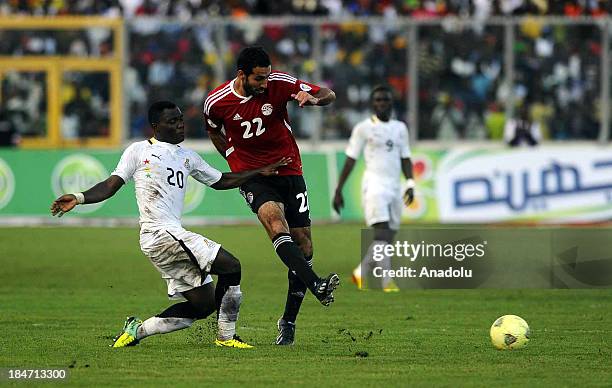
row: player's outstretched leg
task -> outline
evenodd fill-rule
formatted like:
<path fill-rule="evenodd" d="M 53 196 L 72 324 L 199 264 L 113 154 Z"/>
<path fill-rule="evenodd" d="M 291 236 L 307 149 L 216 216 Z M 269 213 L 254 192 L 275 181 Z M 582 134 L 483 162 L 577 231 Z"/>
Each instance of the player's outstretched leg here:
<path fill-rule="evenodd" d="M 115 348 L 137 345 L 142 339 L 152 335 L 168 333 L 190 327 L 195 320 L 204 318 L 211 314 L 215 310 L 214 299 L 214 289 L 211 283 L 183 292 L 183 294 L 189 301 L 174 304 L 156 316 L 149 318 L 143 322 L 136 317 L 128 317 L 125 323 L 122 331 L 115 339 L 113 346 Z"/>
<path fill-rule="evenodd" d="M 242 298 L 242 294 L 240 289 L 241 271 L 240 261 L 221 247 L 211 268 L 211 273 L 218 275 L 218 280 L 215 292 L 215 302 L 218 314 L 218 334 L 215 344 L 220 347 L 249 348 L 253 347 L 242 340 L 236 333 L 236 324 L 239 314 L 239 310 Z"/>
<path fill-rule="evenodd" d="M 323 305 L 327 306 L 333 302 L 333 291 L 339 284 L 339 278 L 337 274 L 331 274 L 325 278 L 319 278 L 313 270 L 308 264 L 301 249 L 294 241 L 292 237 L 289 233 L 289 227 L 284 215 L 283 204 L 272 201 L 268 201 L 261 205 L 257 211 L 258 218 L 266 230 L 272 241 L 275 250 L 280 259 L 289 269 L 293 271 L 296 275 L 307 287 Z"/>
<path fill-rule="evenodd" d="M 334 301 L 333 292 L 340 282 L 338 275 L 333 273 L 324 278 L 319 278 L 306 261 L 301 250 L 288 233 L 278 233 L 272 240 L 277 254 L 290 270 L 292 270 L 297 276 L 323 305 L 327 306 Z"/>
<path fill-rule="evenodd" d="M 282 317 L 278 320 L 277 325 L 279 333 L 275 343 L 278 345 L 293 345 L 295 337 L 295 323 L 303 300 L 307 289 L 306 285 L 301 281 L 293 271 L 288 270 L 288 288 L 285 309 Z M 311 261 L 312 257 L 310 257 L 309 264 Z"/>
<path fill-rule="evenodd" d="M 307 289 L 306 285 L 299 279 L 295 272 L 288 270 L 288 286 L 286 302 L 284 312 L 281 318 L 277 321 L 278 335 L 275 343 L 278 345 L 293 345 L 295 339 L 296 323 L 297 317 Z M 312 269 L 313 248 L 311 236 L 311 231 L 309 225 L 302 227 L 294 227 L 290 228 L 291 235 L 299 246 L 308 264 Z"/>

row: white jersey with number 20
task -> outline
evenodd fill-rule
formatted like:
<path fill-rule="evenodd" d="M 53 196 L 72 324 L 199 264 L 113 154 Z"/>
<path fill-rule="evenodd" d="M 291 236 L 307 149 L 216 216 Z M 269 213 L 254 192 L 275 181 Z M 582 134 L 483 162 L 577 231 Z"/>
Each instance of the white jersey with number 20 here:
<path fill-rule="evenodd" d="M 135 183 L 135 192 L 140 215 L 140 223 L 141 229 L 155 230 L 163 228 L 180 226 L 187 181 L 189 175 L 209 187 L 221 178 L 222 173 L 209 165 L 195 152 L 177 145 L 158 141 L 153 138 L 148 140 L 131 144 L 124 152 L 116 168 L 111 174 L 121 177 L 126 183 L 133 178 Z"/>

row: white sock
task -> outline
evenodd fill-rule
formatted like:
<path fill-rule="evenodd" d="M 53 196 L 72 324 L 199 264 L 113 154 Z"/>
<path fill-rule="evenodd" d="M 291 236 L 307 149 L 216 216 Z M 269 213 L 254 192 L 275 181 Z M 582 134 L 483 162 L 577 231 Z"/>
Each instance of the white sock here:
<path fill-rule="evenodd" d="M 240 284 L 236 286 L 229 286 L 228 289 L 222 299 L 220 309 L 219 307 L 218 330 L 218 340 L 227 340 L 233 338 L 235 332 L 236 322 L 238 318 L 242 295 L 240 288 Z"/>
<path fill-rule="evenodd" d="M 191 326 L 195 320 L 190 318 L 174 318 L 172 317 L 162 318 L 154 316 L 144 321 L 137 331 L 137 339 L 141 339 L 156 334 L 163 334 L 187 328 Z"/>
<path fill-rule="evenodd" d="M 373 257 L 374 255 L 374 246 L 382 245 L 384 246 L 389 244 L 386 241 L 382 240 L 374 240 L 370 245 L 360 264 L 360 270 L 362 266 L 368 270 L 376 266 L 380 266 L 377 264 L 380 262 L 375 261 Z"/>
<path fill-rule="evenodd" d="M 388 245 L 389 243 L 383 240 L 374 240 L 369 247 L 361 263 L 355 270 L 361 274 L 362 267 L 366 269 L 362 276 L 364 280 L 372 277 L 372 270 L 376 267 L 380 267 L 384 270 L 391 270 L 391 258 L 385 254 L 382 260 L 376 261 L 374 259 L 374 246 L 381 245 Z M 384 276 L 382 280 L 382 288 L 386 287 L 392 280 L 392 278 L 388 276 Z"/>
<path fill-rule="evenodd" d="M 391 257 L 385 255 L 384 259 L 378 263 L 379 266 L 383 268 L 383 270 L 390 270 L 392 266 L 391 265 Z M 387 275 L 383 277 L 382 281 L 382 285 L 383 289 L 385 288 L 392 282 L 393 278 Z M 387 273 L 389 272 L 384 272 Z"/>

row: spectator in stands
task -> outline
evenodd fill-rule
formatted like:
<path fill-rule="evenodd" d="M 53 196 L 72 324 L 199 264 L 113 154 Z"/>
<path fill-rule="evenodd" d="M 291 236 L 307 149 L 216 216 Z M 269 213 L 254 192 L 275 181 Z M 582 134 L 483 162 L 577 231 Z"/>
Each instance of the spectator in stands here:
<path fill-rule="evenodd" d="M 234 0 L 230 1 L 214 0 L 203 1 L 199 0 L 180 1 L 154 0 L 83 0 L 79 1 L 59 0 L 50 1 L 0 0 L 0 14 L 65 15 L 101 15 L 115 17 L 123 14 L 128 17 L 137 16 L 164 16 L 177 17 L 183 20 L 195 17 L 218 16 L 231 16 L 239 18 L 246 16 L 261 15 L 291 15 L 378 16 L 394 17 L 398 15 L 405 15 L 417 18 L 428 18 L 452 15 L 464 16 L 473 15 L 480 20 L 491 15 L 523 15 L 527 14 L 579 16 L 584 15 L 598 16 L 611 13 L 612 2 L 605 0 L 404 0 L 400 1 L 348 0 L 313 0 L 305 1 L 283 0 Z"/>
<path fill-rule="evenodd" d="M 445 93 L 441 93 L 438 98 L 438 105 L 434 108 L 431 120 L 431 124 L 436 133 L 436 139 L 444 141 L 451 141 L 459 138 L 465 124 L 465 118 L 463 110 L 457 104 L 453 102 L 451 97 Z"/>
<path fill-rule="evenodd" d="M 8 117 L 6 109 L 5 110 L 3 106 L 0 110 L 0 147 L 14 147 L 18 145 L 20 141 L 20 137 L 16 127 L 12 120 Z"/>
<path fill-rule="evenodd" d="M 504 129 L 504 140 L 510 147 L 525 146 L 530 146 L 532 147 L 538 144 L 541 140 L 541 136 L 540 125 L 532 121 L 529 114 L 529 107 L 525 102 L 519 109 L 518 118 L 508 120 Z"/>

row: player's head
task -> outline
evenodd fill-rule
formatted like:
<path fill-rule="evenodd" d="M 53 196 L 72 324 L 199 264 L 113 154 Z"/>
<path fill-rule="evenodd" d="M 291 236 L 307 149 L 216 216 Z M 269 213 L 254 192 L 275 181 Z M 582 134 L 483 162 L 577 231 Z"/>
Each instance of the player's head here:
<path fill-rule="evenodd" d="M 390 119 L 393 107 L 393 94 L 391 88 L 385 85 L 378 85 L 373 88 L 370 97 L 371 105 L 374 112 L 378 118 L 384 121 L 388 121 Z"/>
<path fill-rule="evenodd" d="M 241 81 L 247 96 L 263 94 L 267 87 L 268 77 L 271 72 L 271 62 L 269 56 L 262 47 L 256 46 L 244 48 L 239 54 L 237 62 L 237 76 Z"/>
<path fill-rule="evenodd" d="M 148 113 L 148 119 L 150 124 L 153 129 L 156 139 L 173 144 L 177 144 L 183 141 L 185 137 L 184 128 L 184 123 L 183 114 L 177 105 L 169 101 L 157 101 L 150 106 Z"/>

